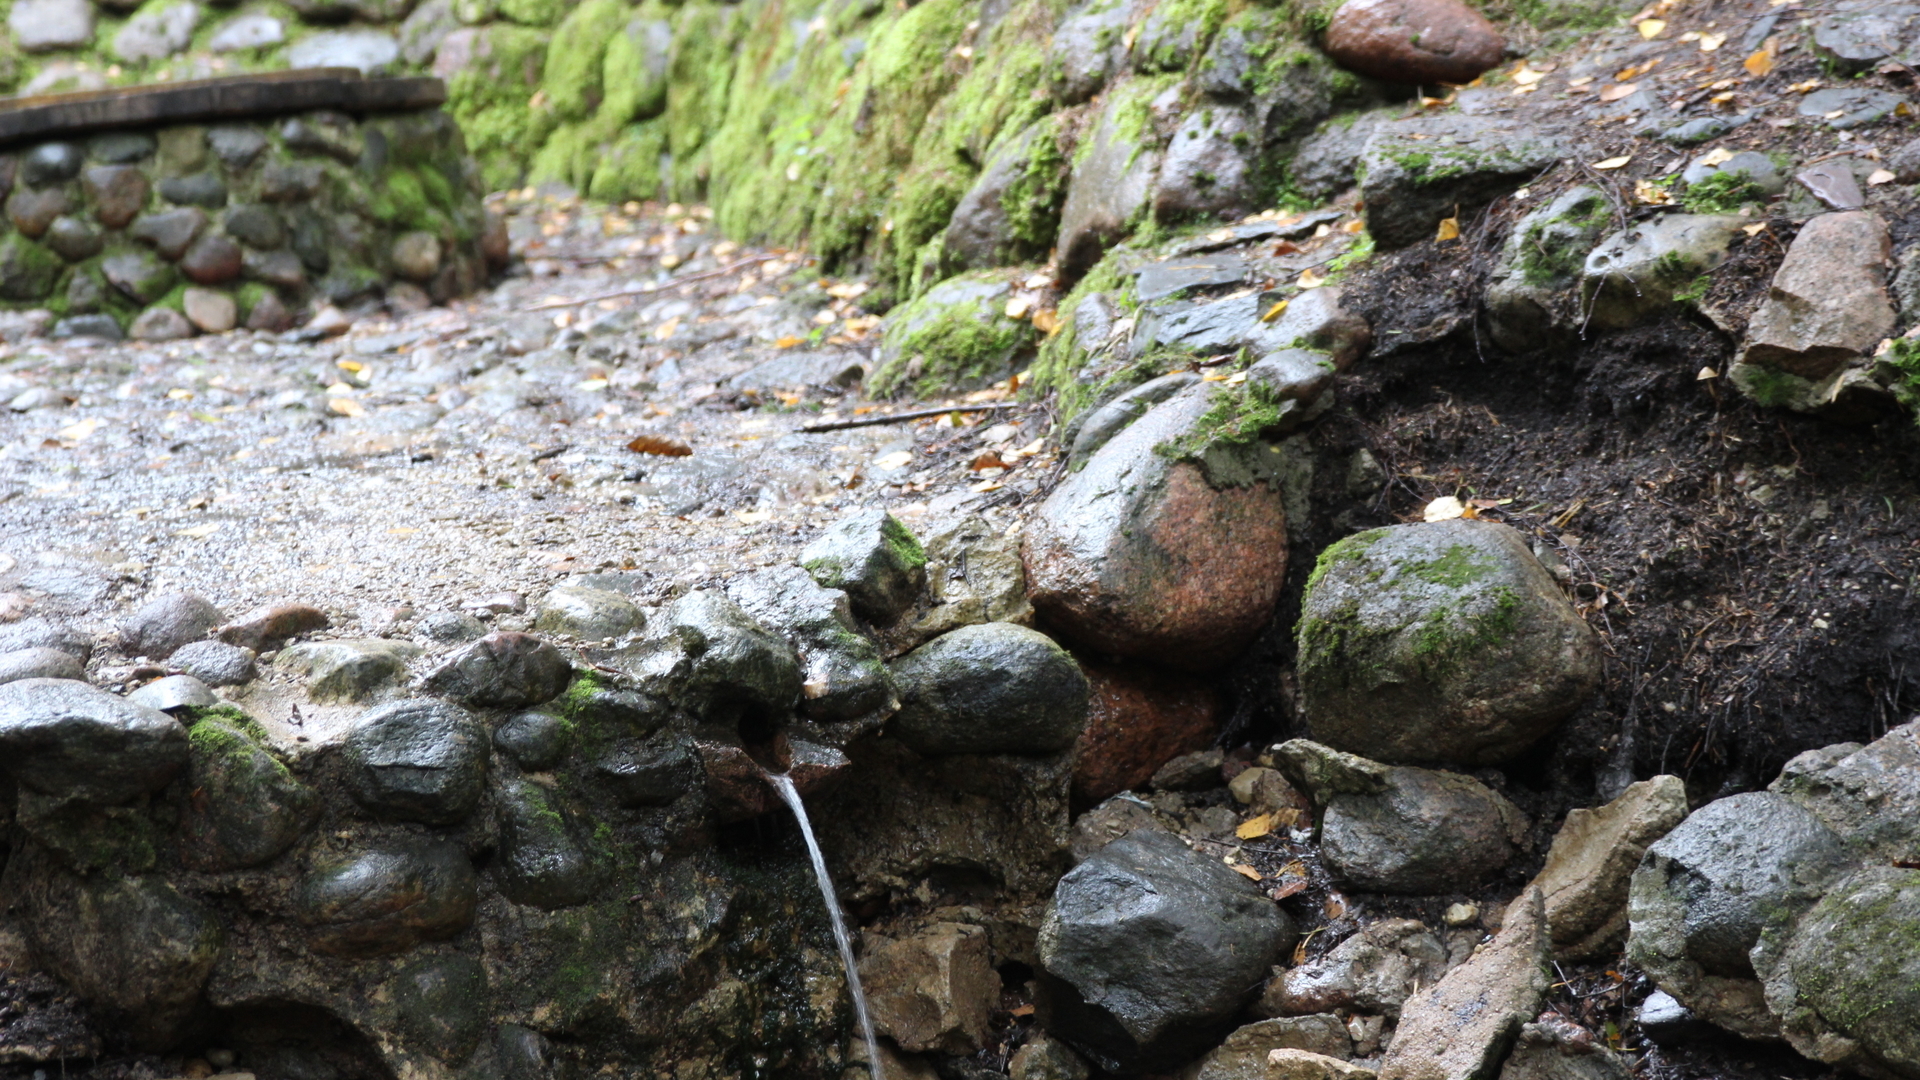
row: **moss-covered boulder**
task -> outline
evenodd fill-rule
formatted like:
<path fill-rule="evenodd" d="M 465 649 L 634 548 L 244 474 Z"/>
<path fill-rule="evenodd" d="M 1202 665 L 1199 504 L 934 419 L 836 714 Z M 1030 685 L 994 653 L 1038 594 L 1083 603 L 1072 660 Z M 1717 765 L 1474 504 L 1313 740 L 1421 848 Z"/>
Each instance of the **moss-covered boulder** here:
<path fill-rule="evenodd" d="M 1796 1049 L 1816 1060 L 1869 1076 L 1920 1076 L 1920 989 L 1920 870 L 1895 865 L 1865 868 L 1840 882 L 1799 922 L 1776 973 L 1767 982 L 1767 1002 L 1782 1018 L 1783 1032 Z"/>
<path fill-rule="evenodd" d="M 1382 250 L 1394 250 L 1434 238 L 1440 220 L 1467 215 L 1519 187 L 1563 157 L 1566 149 L 1559 141 L 1518 121 L 1481 115 L 1448 114 L 1439 116 L 1418 116 L 1377 125 L 1362 154 L 1363 186 L 1368 231 Z"/>
<path fill-rule="evenodd" d="M 976 269 L 1043 260 L 1057 234 L 1069 173 L 1067 158 L 1062 152 L 1063 123 L 1058 115 L 1039 120 L 999 143 L 981 173 L 954 210 L 944 234 L 943 259 L 955 270 Z"/>
<path fill-rule="evenodd" d="M 1552 345 L 1579 328 L 1579 312 L 1571 302 L 1584 260 L 1614 218 L 1612 202 L 1596 187 L 1583 185 L 1572 188 L 1516 222 L 1489 280 L 1485 300 L 1491 338 L 1504 350 L 1526 352 Z"/>
<path fill-rule="evenodd" d="M 1597 639 L 1514 528 L 1487 521 L 1458 520 L 1377 528 L 1348 537 L 1324 550 L 1307 587 L 1297 630 L 1299 680 L 1306 714 L 1315 738 L 1334 747 L 1388 762 L 1490 763 L 1515 757 L 1582 704 L 1598 685 L 1603 665 Z"/>
<path fill-rule="evenodd" d="M 248 734 L 247 725 L 227 722 L 226 718 L 202 717 L 189 732 L 191 796 L 183 823 L 182 860 L 193 869 L 216 872 L 256 866 L 270 861 L 293 845 L 318 816 L 318 798 L 314 790 L 294 777 L 285 765 Z"/>
<path fill-rule="evenodd" d="M 1036 336 L 1031 324 L 1004 315 L 1012 284 L 1006 271 L 979 271 L 950 278 L 890 314 L 882 339 L 880 363 L 868 384 L 874 395 L 888 395 L 905 389 L 924 396 L 952 389 L 979 387 L 1005 377 Z"/>
<path fill-rule="evenodd" d="M 1102 447 L 1051 494 L 1027 529 L 1023 552 L 1033 606 L 1044 624 L 1081 650 L 1191 670 L 1209 670 L 1228 664 L 1268 621 L 1280 591 L 1287 558 L 1286 524 L 1275 471 L 1280 454 L 1261 436 L 1281 418 L 1281 404 L 1264 382 L 1250 381 L 1234 388 L 1208 382 L 1188 387 L 1152 409 Z"/>
<path fill-rule="evenodd" d="M 1582 270 L 1581 290 L 1586 324 L 1598 329 L 1618 329 L 1676 309 L 1703 290 L 1696 281 L 1726 259 L 1731 244 L 1748 220 L 1734 215 L 1673 214 L 1660 217 L 1610 235 L 1587 255 Z"/>
<path fill-rule="evenodd" d="M 1163 138 L 1158 129 L 1159 116 L 1170 113 L 1176 103 L 1179 82 L 1172 75 L 1132 78 L 1109 93 L 1075 153 L 1056 249 L 1062 275 L 1077 279 L 1099 261 L 1108 248 L 1144 221 L 1160 166 Z"/>
<path fill-rule="evenodd" d="M 1255 210 L 1267 194 L 1260 182 L 1260 165 L 1265 129 L 1255 109 L 1249 107 L 1217 106 L 1188 113 L 1170 140 L 1152 194 L 1153 215 L 1161 221 L 1176 222 L 1203 216 L 1235 218 Z"/>

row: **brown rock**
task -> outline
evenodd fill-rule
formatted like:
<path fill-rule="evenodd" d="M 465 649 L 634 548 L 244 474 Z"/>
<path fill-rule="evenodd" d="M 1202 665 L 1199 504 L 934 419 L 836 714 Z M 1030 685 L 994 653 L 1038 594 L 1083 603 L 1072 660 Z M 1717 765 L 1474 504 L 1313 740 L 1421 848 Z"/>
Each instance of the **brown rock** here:
<path fill-rule="evenodd" d="M 170 261 L 179 260 L 207 223 L 207 216 L 200 208 L 188 207 L 140 216 L 133 223 L 128 233 L 135 238 L 153 245 L 158 254 Z"/>
<path fill-rule="evenodd" d="M 1374 1070 L 1339 1058 L 1300 1049 L 1276 1049 L 1269 1052 L 1265 1060 L 1263 1072 L 1246 1074 L 1263 1080 L 1372 1080 L 1377 1075 Z"/>
<path fill-rule="evenodd" d="M 391 251 L 391 259 L 396 273 L 415 282 L 428 282 L 439 272 L 441 262 L 441 245 L 439 239 L 431 233 L 417 230 L 402 234 L 394 241 Z"/>
<path fill-rule="evenodd" d="M 237 322 L 237 306 L 233 297 L 223 292 L 201 288 L 189 288 L 184 291 L 182 299 L 185 316 L 197 328 L 206 333 L 222 333 L 233 329 Z"/>
<path fill-rule="evenodd" d="M 54 220 L 71 209 L 71 201 L 66 190 L 58 187 L 38 190 L 21 186 L 7 201 L 6 210 L 8 217 L 19 232 L 31 238 L 37 239 L 43 236 Z"/>
<path fill-rule="evenodd" d="M 1442 83 L 1466 84 L 1498 64 L 1503 58 L 1506 43 L 1494 25 L 1460 0 L 1349 0 L 1333 14 L 1325 36 L 1324 50 L 1339 64 L 1361 74 L 1392 82 L 1430 85 Z"/>
<path fill-rule="evenodd" d="M 291 328 L 294 324 L 294 318 L 278 295 L 270 292 L 255 302 L 247 314 L 245 325 L 248 329 L 275 332 L 281 332 Z"/>
<path fill-rule="evenodd" d="M 1548 986 L 1548 938 L 1541 890 L 1531 885 L 1508 907 L 1502 928 L 1492 942 L 1433 986 L 1407 1000 L 1380 1070 L 1381 1080 L 1445 1080 L 1492 1075 L 1521 1027 L 1539 1014 Z"/>
<path fill-rule="evenodd" d="M 205 235 L 191 245 L 180 260 L 180 270 L 191 280 L 202 285 L 216 285 L 231 281 L 239 276 L 242 266 L 242 253 L 240 247 L 227 237 L 219 235 Z"/>
<path fill-rule="evenodd" d="M 245 271 L 250 278 L 282 288 L 295 289 L 303 287 L 306 283 L 305 267 L 296 254 L 284 250 L 266 252 L 252 251 L 246 252 L 244 258 Z"/>
<path fill-rule="evenodd" d="M 150 192 L 149 182 L 139 167 L 131 165 L 108 165 L 87 168 L 81 178 L 88 198 L 93 204 L 95 216 L 107 228 L 122 228 L 132 222 L 145 206 Z"/>
<path fill-rule="evenodd" d="M 1886 289 L 1891 242 L 1886 225 L 1874 212 L 1858 211 L 1818 215 L 1800 230 L 1774 278 L 1768 296 L 1750 322 L 1741 362 L 1770 368 L 1809 379 L 1823 379 L 1852 360 L 1867 355 L 1895 329 L 1895 312 Z"/>
<path fill-rule="evenodd" d="M 301 603 L 260 607 L 215 630 L 217 637 L 228 644 L 252 649 L 257 652 L 277 646 L 291 637 L 329 627 L 330 622 L 326 615 L 315 608 Z"/>
<path fill-rule="evenodd" d="M 909 1052 L 937 1051 L 949 1055 L 969 1054 L 986 1044 L 990 1036 L 989 1013 L 998 1003 L 1001 983 L 991 964 L 988 934 L 979 926 L 935 922 L 907 938 L 871 938 L 859 967 L 876 1030 Z"/>
<path fill-rule="evenodd" d="M 721 821 L 747 820 L 779 809 L 784 804 L 768 782 L 765 767 L 737 743 L 698 740 L 694 743 L 705 773 L 708 798 Z M 851 764 L 844 754 L 835 749 L 797 740 L 790 741 L 781 736 L 778 741 L 778 751 L 797 790 L 804 797 L 827 788 L 846 773 Z"/>
<path fill-rule="evenodd" d="M 153 307 L 144 311 L 134 319 L 129 329 L 129 336 L 135 340 L 150 341 L 174 341 L 194 336 L 195 328 L 181 312 L 165 307 Z"/>
<path fill-rule="evenodd" d="M 1207 415 L 1229 391 L 1204 382 L 1179 393 L 1118 434 L 1053 492 L 1025 533 L 1023 551 L 1032 603 L 1043 622 L 1078 648 L 1196 672 L 1217 668 L 1231 661 L 1270 619 L 1284 575 L 1287 551 L 1285 517 L 1277 484 L 1259 477 L 1274 451 L 1259 439 L 1226 446 L 1207 427 Z M 1170 456 L 1159 448 L 1174 443 L 1207 443 L 1203 452 Z"/>
<path fill-rule="evenodd" d="M 493 210 L 487 210 L 484 229 L 480 239 L 481 252 L 489 268 L 496 270 L 504 268 L 511 258 L 510 237 L 504 218 Z"/>
<path fill-rule="evenodd" d="M 1072 794 L 1083 805 L 1092 805 L 1120 792 L 1143 787 L 1162 764 L 1183 753 L 1206 749 L 1217 730 L 1218 699 L 1212 688 L 1200 680 L 1137 666 L 1123 667 L 1090 664 L 1083 660 L 1081 664 L 1091 687 L 1087 722 L 1077 742 Z"/>
<path fill-rule="evenodd" d="M 1547 921 L 1556 956 L 1571 960 L 1584 959 L 1618 943 L 1625 935 L 1630 877 L 1648 848 L 1674 828 L 1687 816 L 1687 800 L 1684 784 L 1678 777 L 1663 775 L 1631 785 L 1621 796 L 1599 808 L 1571 810 L 1553 841 L 1544 867 L 1534 881 L 1544 895 Z"/>
<path fill-rule="evenodd" d="M 1270 1018 L 1240 1027 L 1227 1037 L 1221 1045 L 1182 1074 L 1181 1080 L 1267 1080 L 1276 1074 L 1269 1067 L 1270 1056 L 1278 1052 L 1303 1053 L 1312 1058 L 1332 1060 L 1343 1066 L 1354 1048 L 1345 1024 L 1337 1015 L 1323 1013 L 1305 1016 Z M 1301 1075 L 1315 1078 L 1323 1074 L 1308 1072 Z"/>

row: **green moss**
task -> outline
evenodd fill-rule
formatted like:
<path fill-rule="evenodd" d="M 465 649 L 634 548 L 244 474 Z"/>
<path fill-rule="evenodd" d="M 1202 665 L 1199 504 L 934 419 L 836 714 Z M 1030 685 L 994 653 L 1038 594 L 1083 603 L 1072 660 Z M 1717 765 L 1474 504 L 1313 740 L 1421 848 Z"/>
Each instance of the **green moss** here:
<path fill-rule="evenodd" d="M 603 65 L 610 43 L 617 38 L 623 39 L 629 12 L 623 0 L 583 0 L 560 23 L 554 32 L 546 53 L 542 85 L 549 106 L 561 120 L 584 120 L 597 109 L 603 96 Z"/>
<path fill-rule="evenodd" d="M 868 381 L 874 395 L 889 395 L 904 388 L 923 398 L 963 386 L 979 384 L 1001 374 L 1010 359 L 1030 343 L 1034 333 L 1031 323 L 1009 319 L 986 306 L 992 302 L 975 297 L 956 300 L 937 288 L 896 310 L 884 343 L 888 355 Z M 951 279 L 957 283 L 972 279 L 985 283 L 1001 275 L 1003 271 Z"/>
<path fill-rule="evenodd" d="M 1218 449 L 1248 446 L 1278 425 L 1284 402 L 1267 381 L 1248 379 L 1237 385 L 1216 387 L 1210 407 L 1186 434 L 1154 447 L 1156 454 L 1172 459 L 1204 463 L 1208 455 Z"/>
<path fill-rule="evenodd" d="M 1597 190 L 1590 198 L 1583 199 L 1559 217 L 1529 224 L 1518 243 L 1517 267 L 1523 281 L 1532 286 L 1550 286 L 1565 283 L 1580 274 L 1590 244 L 1583 242 L 1593 233 L 1605 227 L 1610 220 L 1611 206 Z"/>
<path fill-rule="evenodd" d="M 693 201 L 705 198 L 709 169 L 703 153 L 709 136 L 724 120 L 735 66 L 734 52 L 743 19 L 733 7 L 715 4 L 687 4 L 676 11 L 667 85 L 667 139 L 673 167 L 669 195 L 678 200 Z"/>
<path fill-rule="evenodd" d="M 651 29 L 665 22 L 669 36 L 671 10 L 657 0 L 651 0 L 634 12 L 633 18 L 608 41 L 602 65 L 602 102 L 599 114 L 608 124 L 615 126 L 659 116 L 666 108 L 667 83 L 663 71 L 652 70 L 642 41 Z"/>
<path fill-rule="evenodd" d="M 1705 298 L 1713 282 L 1709 274 L 1700 274 L 1683 290 L 1674 294 L 1673 299 L 1676 303 L 1685 304 L 1693 304 Z"/>
<path fill-rule="evenodd" d="M 422 229 L 438 233 L 449 229 L 452 221 L 441 207 L 452 202 L 452 194 L 444 179 L 433 173 L 435 184 L 425 178 L 432 170 L 395 166 L 385 171 L 372 193 L 368 211 L 377 221 L 403 229 Z"/>
<path fill-rule="evenodd" d="M 527 165 L 556 122 L 552 112 L 530 106 L 541 79 L 550 36 L 543 31 L 498 24 L 483 28 L 484 57 L 448 80 L 448 111 L 456 121 L 488 187 L 501 188 L 517 185 L 524 177 Z"/>
<path fill-rule="evenodd" d="M 1335 567 L 1364 559 L 1371 547 L 1387 535 L 1387 530 L 1378 528 L 1353 534 L 1327 546 L 1318 556 L 1305 588 L 1306 594 L 1311 594 L 1325 575 Z"/>
<path fill-rule="evenodd" d="M 1767 192 L 1744 172 L 1725 172 L 1718 171 L 1688 185 L 1680 197 L 1680 202 L 1689 213 L 1702 214 L 1725 214 L 1734 212 L 1749 203 L 1765 203 Z"/>
<path fill-rule="evenodd" d="M 664 182 L 661 160 L 666 151 L 666 133 L 664 120 L 657 118 L 626 127 L 597 157 L 587 190 L 591 198 L 609 202 L 660 198 Z"/>
<path fill-rule="evenodd" d="M 1229 11 L 1227 0 L 1162 0 L 1153 9 L 1147 20 L 1148 27 L 1156 32 L 1153 40 L 1140 50 L 1134 62 L 1142 69 L 1180 70 L 1204 56 L 1209 43 L 1225 22 Z"/>
<path fill-rule="evenodd" d="M 497 10 L 500 15 L 511 22 L 530 27 L 551 27 L 561 20 L 570 5 L 568 0 L 499 0 Z"/>
<path fill-rule="evenodd" d="M 230 730 L 237 731 L 256 744 L 263 747 L 269 743 L 269 737 L 264 727 L 250 715 L 236 706 L 224 703 L 211 706 L 189 706 L 182 710 L 183 723 L 189 727 L 190 742 L 193 737 L 196 726 L 203 720 L 213 720 Z"/>
<path fill-rule="evenodd" d="M 1091 350 L 1102 342 L 1079 342 L 1075 314 L 1084 299 L 1097 293 L 1106 295 L 1120 309 L 1131 313 L 1139 307 L 1133 291 L 1135 277 L 1120 270 L 1120 249 L 1112 250 L 1082 278 L 1057 306 L 1061 327 L 1041 342 L 1038 356 L 1031 368 L 1026 392 L 1030 396 L 1055 395 L 1057 423 L 1064 425 L 1099 398 L 1105 383 L 1090 385 L 1079 378 Z"/>
<path fill-rule="evenodd" d="M 1894 338 L 1887 351 L 1877 361 L 1877 370 L 1902 405 L 1915 414 L 1916 423 L 1920 423 L 1920 340 L 1904 337 Z"/>
<path fill-rule="evenodd" d="M 1759 364 L 1736 364 L 1731 372 L 1738 388 L 1756 403 L 1765 407 L 1792 407 L 1805 399 L 1812 385 L 1808 380 Z"/>
<path fill-rule="evenodd" d="M 1411 562 L 1404 565 L 1404 572 L 1422 581 L 1451 588 L 1460 588 L 1481 580 L 1498 570 L 1497 565 L 1491 561 L 1476 558 L 1473 548 L 1459 544 L 1451 546 L 1436 559 Z"/>
<path fill-rule="evenodd" d="M 1067 160 L 1060 148 L 1060 124 L 1050 121 L 1037 130 L 1020 173 L 1008 184 L 1001 196 L 1001 206 L 1007 217 L 1009 234 L 1024 254 L 1039 254 L 1051 247 L 1058 234 L 1061 210 L 1070 177 Z"/>
<path fill-rule="evenodd" d="M 1362 267 L 1372 258 L 1376 251 L 1376 243 L 1371 233 L 1365 233 L 1345 251 L 1328 262 L 1327 267 L 1327 278 L 1334 278 L 1345 275 Z"/>
<path fill-rule="evenodd" d="M 938 239 L 945 232 L 954 210 L 974 180 L 977 172 L 957 155 L 938 154 L 932 162 L 920 158 L 900 181 L 894 198 L 889 203 L 887 218 L 891 225 L 888 241 L 893 254 L 891 275 L 882 273 L 883 283 L 894 287 L 896 294 L 908 300 L 939 281 L 940 276 L 936 254 L 932 281 L 925 281 L 923 269 L 929 243 Z"/>

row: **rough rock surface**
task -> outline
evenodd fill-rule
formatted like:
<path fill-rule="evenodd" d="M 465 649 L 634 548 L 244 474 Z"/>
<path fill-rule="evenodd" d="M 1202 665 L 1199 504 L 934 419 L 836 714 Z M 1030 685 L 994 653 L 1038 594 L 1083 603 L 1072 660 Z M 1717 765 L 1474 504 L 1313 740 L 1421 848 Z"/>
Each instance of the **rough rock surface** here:
<path fill-rule="evenodd" d="M 1326 1058 L 1345 1059 L 1352 1054 L 1352 1043 L 1343 1020 L 1330 1013 L 1303 1016 L 1272 1018 L 1245 1025 L 1232 1032 L 1219 1046 L 1181 1074 L 1181 1080 L 1264 1080 L 1272 1075 L 1269 1058 L 1276 1051 L 1303 1051 Z"/>
<path fill-rule="evenodd" d="M 838 521 L 802 552 L 799 561 L 823 588 L 845 591 L 855 613 L 877 624 L 891 623 L 916 600 L 926 581 L 926 554 L 910 530 L 884 511 L 875 510 Z"/>
<path fill-rule="evenodd" d="M 1549 944 L 1541 893 L 1530 886 L 1509 906 L 1504 924 L 1490 945 L 1407 1003 L 1380 1070 L 1381 1080 L 1441 1080 L 1490 1075 L 1513 1044 L 1523 1025 L 1537 1016 L 1549 985 Z"/>
<path fill-rule="evenodd" d="M 422 682 L 423 689 L 469 705 L 514 707 L 536 705 L 552 699 L 565 690 L 572 676 L 571 664 L 555 647 L 531 635 L 514 632 L 496 632 L 470 644 L 429 674 Z"/>
<path fill-rule="evenodd" d="M 342 956 L 376 956 L 405 950 L 421 940 L 442 940 L 463 931 L 471 924 L 477 903 L 476 876 L 470 862 L 458 848 L 442 841 L 409 839 L 398 843 L 371 845 L 343 857 L 318 859 L 300 887 L 298 917 L 311 933 L 313 949 Z"/>
<path fill-rule="evenodd" d="M 206 638 L 215 627 L 226 621 L 224 615 L 204 598 L 188 593 L 171 593 L 156 597 L 141 606 L 121 627 L 123 645 L 130 651 L 157 659 L 166 659 L 181 647 Z"/>
<path fill-rule="evenodd" d="M 1341 790 L 1322 801 L 1321 850 L 1329 868 L 1342 880 L 1367 891 L 1432 894 L 1480 884 L 1504 866 L 1525 841 L 1527 826 L 1523 815 L 1502 796 L 1465 775 L 1405 767 L 1386 768 L 1376 790 Z"/>
<path fill-rule="evenodd" d="M 1080 734 L 1088 716 L 1089 682 L 1071 656 L 1045 635 L 1013 624 L 991 623 L 961 628 L 920 647 L 891 666 L 902 704 L 890 727 L 902 742 L 920 754 L 1049 753 L 1067 749 Z"/>
<path fill-rule="evenodd" d="M 1145 786 L 1161 766 L 1177 756 L 1208 747 L 1217 732 L 1219 704 L 1214 689 L 1203 680 L 1144 669 L 1082 663 L 1091 690 L 1086 723 L 1076 743 L 1073 797 L 1083 804 L 1092 805 L 1120 792 Z"/>
<path fill-rule="evenodd" d="M 0 749 L 5 749 L 7 768 L 21 786 L 42 794 L 100 804 L 118 803 L 159 789 L 180 772 L 187 762 L 187 732 L 177 720 L 163 712 L 138 706 L 77 680 L 34 678 L 0 684 Z"/>
<path fill-rule="evenodd" d="M 423 699 L 399 702 L 369 712 L 360 719 L 344 743 L 348 788 L 354 799 L 371 812 L 390 819 L 453 825 L 468 816 L 478 804 L 484 784 L 487 738 L 480 724 L 459 708 L 437 701 Z"/>
<path fill-rule="evenodd" d="M 877 1031 L 909 1052 L 935 1051 L 953 1055 L 969 1054 L 986 1044 L 990 1038 L 989 1013 L 997 1006 L 1001 981 L 992 967 L 987 931 L 979 927 L 952 923 L 932 923 L 908 937 L 870 939 L 859 966 Z"/>
<path fill-rule="evenodd" d="M 1517 188 L 1561 158 L 1565 152 L 1561 142 L 1510 121 L 1470 114 L 1413 118 L 1377 125 L 1362 154 L 1363 183 L 1368 229 L 1383 250 L 1397 249 L 1434 237 L 1440 220 L 1470 213 Z"/>
<path fill-rule="evenodd" d="M 1282 1016 L 1311 1017 L 1345 1009 L 1397 1019 L 1405 1002 L 1417 989 L 1434 985 L 1453 965 L 1446 947 L 1426 925 L 1413 919 L 1388 919 L 1373 923 L 1343 941 L 1319 959 L 1282 971 L 1268 986 L 1256 1006 L 1256 1012 Z"/>
<path fill-rule="evenodd" d="M 1108 1070 L 1165 1068 L 1185 1060 L 1216 1037 L 1293 935 L 1289 919 L 1242 877 L 1164 832 L 1137 832 L 1107 846 L 1062 878 L 1040 929 L 1042 1019 L 1051 1030 Z"/>
<path fill-rule="evenodd" d="M 1747 220 L 1733 215 L 1669 214 L 1609 236 L 1587 254 L 1582 271 L 1581 294 L 1585 324 L 1611 330 L 1626 327 L 1679 306 L 1674 297 L 1681 295 L 1701 276 L 1724 262 L 1730 244 Z"/>
<path fill-rule="evenodd" d="M 861 634 L 846 593 L 820 587 L 805 569 L 790 566 L 770 569 L 730 582 L 728 595 L 762 625 L 788 639 L 799 653 L 803 677 L 801 711 L 808 719 L 827 724 L 886 716 L 898 707 L 893 678 L 874 642 Z"/>
<path fill-rule="evenodd" d="M 1687 816 L 1685 785 L 1678 777 L 1664 775 L 1635 783 L 1615 800 L 1595 809 L 1572 809 L 1554 839 L 1544 866 L 1534 881 L 1543 893 L 1549 933 L 1557 959 L 1583 959 L 1618 945 L 1625 932 L 1629 879 L 1650 845 L 1666 835 Z"/>
<path fill-rule="evenodd" d="M 1277 486 L 1269 480 L 1275 451 L 1258 436 L 1263 415 L 1257 389 L 1219 390 L 1208 384 L 1185 389 L 1124 430 L 1051 494 L 1026 533 L 1023 547 L 1031 598 L 1038 616 L 1071 644 L 1090 651 L 1192 670 L 1215 669 L 1230 660 L 1269 619 L 1284 573 L 1287 552 L 1285 516 Z"/>
<path fill-rule="evenodd" d="M 1459 519 L 1369 530 L 1327 547 L 1306 590 L 1298 631 L 1300 684 L 1308 721 L 1320 742 L 1390 762 L 1448 761 L 1481 763 L 1504 760 L 1520 753 L 1581 704 L 1599 682 L 1601 657 L 1596 639 L 1517 531 L 1500 523 Z"/>
<path fill-rule="evenodd" d="M 1889 241 L 1886 224 L 1871 212 L 1859 211 L 1816 216 L 1798 233 L 1770 287 L 1767 300 L 1753 316 L 1739 363 L 1812 380 L 1825 378 L 1850 361 L 1870 353 L 1895 327 L 1895 312 L 1887 292 Z"/>
<path fill-rule="evenodd" d="M 1506 46 L 1503 37 L 1487 19 L 1459 0 L 1348 0 L 1335 11 L 1326 31 L 1325 44 L 1329 56 L 1346 68 L 1387 81 L 1428 85 L 1469 83 L 1501 61 Z"/>

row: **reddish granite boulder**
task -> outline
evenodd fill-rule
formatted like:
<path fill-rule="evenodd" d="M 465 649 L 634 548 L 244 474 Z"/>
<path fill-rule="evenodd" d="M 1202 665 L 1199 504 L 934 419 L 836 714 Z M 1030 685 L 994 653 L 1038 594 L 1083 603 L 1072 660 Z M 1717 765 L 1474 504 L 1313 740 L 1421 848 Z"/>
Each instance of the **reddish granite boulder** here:
<path fill-rule="evenodd" d="M 1286 523 L 1277 479 L 1278 451 L 1258 435 L 1274 403 L 1256 401 L 1264 386 L 1200 383 L 1159 405 L 1114 437 L 1052 493 L 1026 532 L 1023 548 L 1031 601 L 1042 622 L 1060 638 L 1081 650 L 1195 672 L 1216 669 L 1231 661 L 1269 621 L 1283 581 L 1287 551 Z"/>
<path fill-rule="evenodd" d="M 1325 36 L 1324 49 L 1339 64 L 1358 73 L 1392 82 L 1413 84 L 1468 83 L 1501 62 L 1505 48 L 1505 41 L 1493 24 L 1460 0 L 1349 0 L 1333 14 Z"/>
<path fill-rule="evenodd" d="M 1092 690 L 1086 726 L 1078 740 L 1072 792 L 1076 801 L 1090 806 L 1120 792 L 1144 787 L 1161 765 L 1182 754 L 1205 749 L 1212 741 L 1218 725 L 1218 698 L 1211 686 L 1201 680 L 1138 666 L 1119 667 L 1081 663 Z"/>

